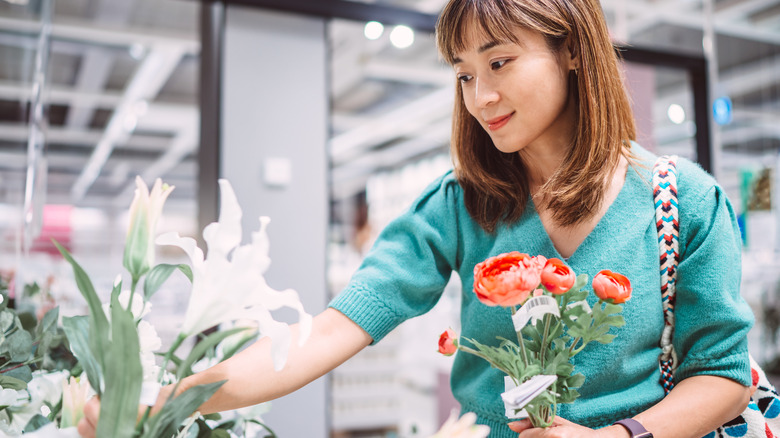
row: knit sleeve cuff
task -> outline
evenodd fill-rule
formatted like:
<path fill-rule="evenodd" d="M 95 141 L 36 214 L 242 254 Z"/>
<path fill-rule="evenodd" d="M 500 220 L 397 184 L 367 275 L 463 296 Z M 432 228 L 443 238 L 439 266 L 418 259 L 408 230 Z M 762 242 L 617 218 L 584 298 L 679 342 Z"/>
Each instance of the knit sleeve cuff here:
<path fill-rule="evenodd" d="M 675 372 L 675 381 L 678 382 L 688 377 L 699 375 L 713 375 L 728 378 L 737 382 L 745 386 L 751 386 L 752 382 L 751 367 L 748 352 L 745 350 L 717 358 L 687 358 Z"/>
<path fill-rule="evenodd" d="M 373 339 L 372 345 L 378 342 L 382 339 L 402 322 L 404 318 L 396 312 L 371 291 L 360 285 L 352 284 L 333 299 L 328 306 L 337 310 L 342 313 L 366 331 Z"/>

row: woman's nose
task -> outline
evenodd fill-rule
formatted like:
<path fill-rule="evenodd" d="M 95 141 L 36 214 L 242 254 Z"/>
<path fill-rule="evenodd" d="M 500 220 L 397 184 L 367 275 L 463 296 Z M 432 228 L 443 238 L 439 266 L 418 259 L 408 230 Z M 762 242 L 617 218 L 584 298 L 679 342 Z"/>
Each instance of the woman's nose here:
<path fill-rule="evenodd" d="M 499 99 L 499 94 L 494 85 L 489 80 L 475 78 L 476 83 L 475 90 L 475 103 L 478 107 L 483 108 L 488 106 L 498 101 Z"/>

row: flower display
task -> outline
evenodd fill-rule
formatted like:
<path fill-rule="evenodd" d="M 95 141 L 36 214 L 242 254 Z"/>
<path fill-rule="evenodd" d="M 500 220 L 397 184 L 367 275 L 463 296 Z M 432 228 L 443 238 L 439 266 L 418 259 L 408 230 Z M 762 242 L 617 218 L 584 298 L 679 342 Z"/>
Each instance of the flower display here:
<path fill-rule="evenodd" d="M 450 328 L 449 328 L 440 335 L 439 341 L 438 352 L 446 356 L 450 356 L 456 353 L 458 344 L 456 332 Z"/>
<path fill-rule="evenodd" d="M 614 304 L 620 304 L 630 299 L 632 289 L 629 280 L 623 275 L 606 270 L 602 270 L 594 276 L 593 283 L 594 292 L 600 299 L 605 300 L 611 299 Z"/>
<path fill-rule="evenodd" d="M 45 317 L 39 330 L 41 345 L 36 349 L 31 346 L 39 339 L 22 329 L 0 343 L 0 356 L 10 359 L 7 363 L 21 370 L 0 377 L 0 401 L 17 400 L 8 406 L 0 405 L 0 429 L 50 438 L 72 436 L 88 396 L 97 394 L 101 400 L 96 435 L 117 438 L 155 438 L 181 436 L 247 436 L 248 425 L 261 423 L 258 418 L 222 419 L 220 415 L 204 417 L 195 412 L 224 382 L 195 386 L 164 402 L 160 411 L 152 415 L 150 407 L 139 419 L 138 405 L 155 405 L 161 385 L 174 384 L 204 364 L 213 365 L 231 356 L 260 335 L 272 338 L 273 361 L 278 370 L 284 365 L 291 338 L 287 324 L 274 320 L 270 312 L 285 307 L 298 311 L 302 331 L 300 342 L 304 342 L 311 326 L 311 316 L 305 312 L 295 290 L 276 291 L 267 286 L 263 276 L 270 263 L 266 230 L 268 218 L 261 218 L 259 231 L 253 233 L 251 244 L 241 245 L 241 210 L 229 182 L 221 179 L 221 207 L 219 221 L 207 226 L 203 233 L 210 250 L 207 258 L 193 240 L 173 233 L 157 238 L 154 227 L 161 215 L 164 203 L 173 188 L 156 181 L 150 192 L 141 179 L 136 179 L 136 192 L 131 208 L 123 265 L 131 279 L 130 288 L 123 287 L 122 277 L 118 275 L 106 303 L 101 301 L 89 276 L 66 249 L 54 242 L 72 268 L 76 285 L 89 306 L 89 315 L 62 318 L 62 328 L 69 342 L 71 356 L 79 360 L 72 376 L 67 372 L 56 377 L 51 391 L 43 391 L 45 381 L 36 378 L 20 380 L 30 369 L 25 363 L 36 358 L 56 339 L 50 332 L 57 322 L 56 308 Z M 192 282 L 190 300 L 179 334 L 166 351 L 153 325 L 145 319 L 152 310 L 151 299 L 171 275 L 178 270 Z M 154 264 L 155 240 L 159 244 L 180 246 L 192 264 Z M 182 357 L 178 352 L 184 341 L 196 337 L 198 342 Z M 0 315 L 0 327 L 7 330 L 15 320 Z M 220 324 L 241 320 L 241 327 L 221 329 Z M 217 330 L 206 334 L 202 331 L 216 326 Z"/>
<path fill-rule="evenodd" d="M 573 402 L 579 395 L 577 389 L 584 383 L 585 377 L 575 372 L 572 359 L 592 342 L 611 343 L 615 336 L 609 329 L 624 326 L 621 304 L 630 298 L 631 284 L 625 276 L 605 270 L 598 273 L 592 281 L 592 287 L 598 300 L 592 308 L 587 302 L 588 291 L 584 289 L 588 282 L 587 274 L 576 275 L 562 260 L 511 252 L 489 258 L 474 267 L 474 292 L 480 301 L 489 306 L 500 306 L 509 310 L 517 337 L 517 342 L 499 337 L 499 346 L 483 344 L 471 338 L 456 339 L 456 335 L 450 330 L 445 331 L 439 338 L 439 352 L 448 356 L 459 350 L 482 358 L 507 375 L 505 382 L 506 390 L 501 396 L 510 418 L 529 418 L 534 427 L 550 427 L 556 414 L 558 404 Z"/>

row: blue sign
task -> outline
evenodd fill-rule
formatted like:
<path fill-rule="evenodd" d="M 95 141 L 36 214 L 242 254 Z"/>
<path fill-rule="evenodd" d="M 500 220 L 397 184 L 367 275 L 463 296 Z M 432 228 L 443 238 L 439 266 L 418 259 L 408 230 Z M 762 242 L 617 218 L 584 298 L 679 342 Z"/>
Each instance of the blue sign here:
<path fill-rule="evenodd" d="M 714 100 L 713 105 L 713 115 L 715 123 L 719 125 L 726 125 L 732 122 L 732 102 L 730 98 L 726 96 L 718 98 Z"/>

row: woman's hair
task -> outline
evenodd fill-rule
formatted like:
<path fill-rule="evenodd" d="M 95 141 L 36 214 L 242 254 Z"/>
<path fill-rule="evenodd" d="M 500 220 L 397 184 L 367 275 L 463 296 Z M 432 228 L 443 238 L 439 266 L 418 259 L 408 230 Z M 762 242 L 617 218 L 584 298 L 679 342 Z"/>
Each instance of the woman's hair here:
<path fill-rule="evenodd" d="M 559 51 L 566 43 L 579 58 L 579 69 L 569 75 L 578 107 L 573 145 L 561 166 L 540 191 L 556 222 L 563 226 L 570 226 L 592 217 L 598 211 L 611 176 L 618 165 L 621 155 L 631 157 L 630 143 L 635 137 L 634 119 L 618 66 L 618 57 L 610 39 L 598 0 L 450 0 L 440 15 L 436 29 L 439 51 L 446 61 L 453 64 L 458 53 L 466 50 L 470 33 L 466 26 L 477 24 L 485 35 L 496 41 L 518 42 L 517 26 L 542 33 L 552 51 Z M 527 176 L 527 165 L 518 153 L 504 153 L 498 150 L 477 120 L 467 111 L 462 95 L 460 81 L 457 80 L 451 145 L 457 178 L 464 191 L 466 207 L 470 214 L 486 231 L 493 232 L 500 221 L 510 223 L 520 218 L 524 211 L 530 192 Z"/>

